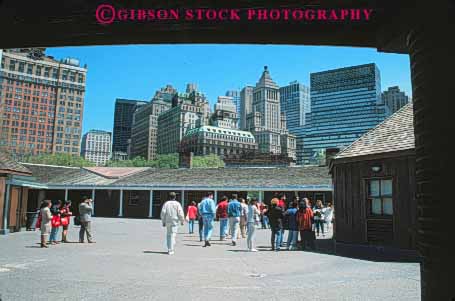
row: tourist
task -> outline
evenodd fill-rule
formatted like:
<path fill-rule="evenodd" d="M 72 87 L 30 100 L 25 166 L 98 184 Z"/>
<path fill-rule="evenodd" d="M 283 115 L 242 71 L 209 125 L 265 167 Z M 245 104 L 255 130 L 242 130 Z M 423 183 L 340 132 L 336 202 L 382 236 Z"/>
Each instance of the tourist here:
<path fill-rule="evenodd" d="M 326 228 L 326 233 L 328 233 L 332 223 L 333 219 L 333 206 L 331 202 L 328 202 L 327 207 L 324 208 L 323 213 L 325 218 Z"/>
<path fill-rule="evenodd" d="M 298 238 L 298 234 L 297 215 L 297 211 L 298 211 L 297 207 L 298 203 L 295 199 L 291 204 L 291 208 L 290 208 L 285 212 L 286 220 L 287 218 L 288 230 L 287 249 L 290 250 L 295 250 Z"/>
<path fill-rule="evenodd" d="M 278 204 L 280 199 L 274 198 L 271 201 L 271 207 L 267 214 L 269 219 L 271 232 L 271 240 L 272 250 L 279 251 L 282 243 L 283 218 L 284 216 L 283 209 Z"/>
<path fill-rule="evenodd" d="M 228 198 L 227 196 L 223 196 L 220 202 L 217 207 L 216 212 L 216 216 L 220 223 L 220 240 L 223 241 L 225 240 L 228 233 L 228 215 L 227 210 L 228 212 Z"/>
<path fill-rule="evenodd" d="M 316 206 L 313 208 L 314 218 L 317 236 L 319 236 L 320 232 L 321 229 L 323 238 L 325 235 L 324 230 L 325 216 L 323 212 L 324 208 L 321 200 L 317 200 L 316 202 Z"/>
<path fill-rule="evenodd" d="M 176 192 L 169 192 L 169 200 L 163 205 L 160 216 L 162 223 L 163 227 L 166 227 L 167 233 L 167 246 L 169 255 L 174 255 L 175 250 L 176 235 L 178 231 L 178 226 L 179 222 L 183 227 L 185 219 L 183 209 L 180 203 L 176 199 Z"/>
<path fill-rule="evenodd" d="M 228 206 L 228 213 L 230 226 L 231 230 L 232 240 L 232 245 L 235 246 L 237 238 L 240 219 L 242 211 L 242 206 L 238 200 L 237 199 L 237 194 L 233 194 Z"/>
<path fill-rule="evenodd" d="M 83 202 L 79 204 L 79 208 L 80 222 L 81 224 L 79 234 L 79 241 L 80 243 L 84 243 L 84 237 L 86 233 L 88 243 L 94 243 L 93 238 L 92 240 L 91 225 L 91 216 L 93 211 L 92 200 L 89 198 L 85 198 Z"/>
<path fill-rule="evenodd" d="M 206 197 L 200 202 L 199 209 L 203 219 L 204 237 L 205 243 L 204 247 L 212 246 L 211 245 L 209 241 L 210 241 L 213 229 L 213 222 L 215 217 L 216 209 L 215 203 L 213 199 L 213 194 L 214 193 L 210 192 L 206 194 Z"/>
<path fill-rule="evenodd" d="M 249 251 L 253 252 L 257 252 L 257 251 L 254 247 L 255 237 L 256 227 L 259 222 L 260 218 L 260 212 L 256 205 L 257 205 L 257 201 L 255 198 L 251 198 L 249 202 L 247 214 L 247 224 L 248 230 L 247 243 L 247 247 Z"/>
<path fill-rule="evenodd" d="M 244 198 L 240 198 L 239 201 L 241 205 L 242 209 L 240 219 L 240 231 L 242 238 L 244 238 L 246 237 L 247 225 L 247 220 L 248 206 L 246 203 Z"/>
<path fill-rule="evenodd" d="M 310 205 L 310 201 L 306 198 L 302 200 L 304 201 L 299 204 L 299 209 L 297 213 L 297 218 L 298 228 L 300 232 L 301 240 L 301 246 L 302 250 L 305 250 L 308 244 L 313 250 L 315 249 L 314 240 L 314 234 L 312 228 L 313 212 Z"/>
<path fill-rule="evenodd" d="M 71 207 L 71 201 L 67 200 L 69 201 L 65 201 L 64 205 L 60 211 L 61 220 L 62 228 L 62 241 L 63 243 L 67 243 L 69 242 L 67 239 L 68 230 L 70 222 L 70 217 L 72 216 Z"/>
<path fill-rule="evenodd" d="M 44 200 L 40 207 L 40 214 L 38 222 L 40 227 L 41 233 L 41 247 L 44 248 L 48 248 L 47 243 L 47 236 L 50 234 L 51 230 L 51 225 L 52 215 L 50 209 L 52 205 L 51 201 L 49 200 Z"/>
<path fill-rule="evenodd" d="M 197 207 L 198 211 L 197 210 L 198 225 L 198 229 L 200 241 L 201 243 L 203 240 L 203 219 L 201 214 L 200 213 L 200 202 Z"/>
<path fill-rule="evenodd" d="M 197 218 L 198 208 L 197 210 L 196 204 L 193 200 L 189 206 L 188 205 L 187 212 L 187 217 L 189 229 L 189 234 L 193 234 L 194 232 L 194 225 L 195 221 Z"/>
<path fill-rule="evenodd" d="M 286 202 L 286 194 L 284 193 L 279 193 L 278 195 L 279 203 L 278 201 L 278 206 L 282 208 L 283 212 L 286 211 L 287 207 Z M 283 241 L 284 236 L 285 226 L 287 229 L 287 224 L 283 224 L 283 226 L 281 236 L 281 240 Z M 283 242 L 281 243 L 283 244 Z M 281 246 L 283 246 L 282 244 Z"/>
<path fill-rule="evenodd" d="M 50 234 L 49 240 L 49 244 L 53 245 L 58 243 L 57 241 L 57 237 L 59 229 L 61 225 L 61 221 L 60 210 L 62 204 L 62 200 L 57 200 L 52 206 L 50 210 L 52 215 L 51 227 L 52 227 Z"/>

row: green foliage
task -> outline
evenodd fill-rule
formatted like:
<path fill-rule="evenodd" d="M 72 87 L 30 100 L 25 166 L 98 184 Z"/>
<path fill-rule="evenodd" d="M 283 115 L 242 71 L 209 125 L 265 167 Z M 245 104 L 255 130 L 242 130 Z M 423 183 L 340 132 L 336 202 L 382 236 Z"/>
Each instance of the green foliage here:
<path fill-rule="evenodd" d="M 64 154 L 60 153 L 58 154 L 46 154 L 34 156 L 28 156 L 24 158 L 23 162 L 26 163 L 44 164 L 48 165 L 67 166 L 82 167 L 86 167 L 95 166 L 96 164 L 92 162 L 88 161 L 83 158 L 79 156 L 75 156 L 70 154 Z"/>
<path fill-rule="evenodd" d="M 162 155 L 158 155 L 156 160 L 155 160 L 151 162 L 155 162 L 153 167 L 160 168 L 178 168 L 179 166 L 179 155 L 177 154 L 166 154 Z"/>
<path fill-rule="evenodd" d="M 178 168 L 178 154 L 166 154 L 164 155 L 158 155 L 155 160 L 146 160 L 142 157 L 136 157 L 131 160 L 117 161 L 109 161 L 106 166 L 113 167 L 143 167 L 166 168 Z"/>
<path fill-rule="evenodd" d="M 179 167 L 179 155 L 174 153 L 175 154 L 166 154 L 158 155 L 155 160 L 146 160 L 142 157 L 136 157 L 131 160 L 117 161 L 109 161 L 107 166 L 112 167 L 143 167 L 164 168 L 171 169 Z M 213 168 L 224 167 L 224 162 L 216 155 L 209 155 L 205 156 L 193 156 L 193 168 Z"/>
<path fill-rule="evenodd" d="M 214 154 L 210 154 L 212 155 L 200 156 L 194 156 L 193 159 L 192 167 L 195 168 L 215 168 L 224 167 L 225 165 L 223 160 L 218 156 Z"/>

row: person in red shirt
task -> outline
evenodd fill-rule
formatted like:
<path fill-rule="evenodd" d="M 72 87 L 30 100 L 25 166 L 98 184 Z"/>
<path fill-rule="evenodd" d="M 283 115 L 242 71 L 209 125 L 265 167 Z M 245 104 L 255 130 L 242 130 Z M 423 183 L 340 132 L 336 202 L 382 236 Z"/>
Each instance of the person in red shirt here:
<path fill-rule="evenodd" d="M 299 210 L 297 213 L 297 218 L 298 228 L 300 232 L 301 240 L 301 244 L 302 250 L 305 250 L 307 244 L 309 244 L 310 248 L 314 250 L 315 248 L 314 237 L 312 229 L 313 212 L 311 208 L 309 200 L 305 197 L 299 206 Z"/>
<path fill-rule="evenodd" d="M 225 240 L 226 237 L 228 233 L 228 198 L 227 196 L 223 196 L 217 207 L 216 212 L 216 217 L 220 222 L 220 239 L 221 241 Z"/>
<path fill-rule="evenodd" d="M 197 218 L 198 208 L 197 210 L 196 204 L 193 200 L 189 206 L 188 205 L 187 212 L 187 218 L 189 226 L 189 234 L 193 234 L 194 232 L 194 223 Z"/>
<path fill-rule="evenodd" d="M 284 193 L 279 193 L 278 196 L 279 201 L 278 202 L 278 206 L 282 208 L 284 212 L 287 210 L 286 201 L 286 194 Z M 281 235 L 282 235 L 283 238 L 284 236 L 285 229 L 287 229 L 287 224 L 286 222 L 283 226 Z"/>

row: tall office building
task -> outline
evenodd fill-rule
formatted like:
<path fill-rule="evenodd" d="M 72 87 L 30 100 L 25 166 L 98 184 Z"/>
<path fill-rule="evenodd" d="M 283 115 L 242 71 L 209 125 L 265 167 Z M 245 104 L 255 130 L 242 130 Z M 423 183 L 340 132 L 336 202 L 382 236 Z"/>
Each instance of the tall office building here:
<path fill-rule="evenodd" d="M 87 67 L 81 67 L 78 59 L 68 58 L 59 61 L 50 56 L 45 55 L 45 48 L 23 48 L 19 49 L 0 50 L 1 67 L 0 72 L 0 114 L 1 118 L 0 137 L 0 148 L 10 152 L 16 160 L 20 160 L 29 155 L 64 153 L 75 155 L 80 155 L 80 145 Z"/>
<path fill-rule="evenodd" d="M 247 115 L 252 112 L 253 96 L 253 91 L 254 87 L 252 86 L 247 86 L 241 90 L 240 95 L 240 102 L 239 123 L 239 128 L 242 129 L 246 129 L 247 127 L 246 118 L 247 120 Z"/>
<path fill-rule="evenodd" d="M 134 114 L 133 119 L 132 133 L 130 149 L 130 156 L 133 158 L 138 156 L 146 159 L 147 160 L 152 160 L 156 159 L 157 151 L 157 140 L 158 116 L 171 108 L 172 98 L 178 91 L 168 84 L 166 87 L 158 90 L 150 103 L 139 107 Z"/>
<path fill-rule="evenodd" d="M 287 122 L 287 128 L 290 133 L 296 136 L 296 152 L 297 162 L 301 161 L 303 154 L 303 140 L 305 132 L 306 118 L 306 114 L 311 113 L 311 109 L 310 88 L 296 81 L 292 81 L 289 85 L 280 88 L 280 101 L 281 109 L 286 116 Z"/>
<path fill-rule="evenodd" d="M 225 96 L 232 97 L 232 99 L 236 109 L 237 116 L 240 116 L 241 106 L 241 100 L 240 91 L 236 90 L 228 90 L 225 95 Z M 238 124 L 237 125 L 238 127 Z"/>
<path fill-rule="evenodd" d="M 115 106 L 114 118 L 113 137 L 113 143 L 112 150 L 116 157 L 124 157 L 128 152 L 128 139 L 131 139 L 133 119 L 133 115 L 137 108 L 148 103 L 148 102 L 138 100 L 120 99 L 116 99 Z"/>
<path fill-rule="evenodd" d="M 382 95 L 382 99 L 392 114 L 399 110 L 402 107 L 407 104 L 410 100 L 408 96 L 402 91 L 401 92 L 398 86 L 392 86 L 394 87 L 389 87 L 388 90 L 383 92 Z"/>
<path fill-rule="evenodd" d="M 94 162 L 98 166 L 105 166 L 109 160 L 111 156 L 111 133 L 106 131 L 100 130 L 91 130 L 85 134 L 82 139 L 81 156 L 85 159 L 89 161 Z"/>
<path fill-rule="evenodd" d="M 310 74 L 311 84 L 311 112 L 307 116 L 307 124 L 303 144 L 303 154 L 301 164 L 319 164 L 325 156 L 325 149 L 334 147 L 342 149 L 346 147 L 363 134 L 384 120 L 390 113 L 381 98 L 380 73 L 375 63 L 362 65 L 314 73 Z"/>
<path fill-rule="evenodd" d="M 236 107 L 234 103 L 233 98 L 228 96 L 219 96 L 217 102 L 214 107 L 214 113 L 211 117 L 211 124 L 218 127 L 234 129 L 238 128 L 237 126 L 238 120 L 238 116 L 236 111 Z"/>
<path fill-rule="evenodd" d="M 306 114 L 311 112 L 311 108 L 310 91 L 309 87 L 302 84 L 297 81 L 293 81 L 287 86 L 282 87 L 279 89 L 280 93 L 280 107 L 282 112 L 286 115 L 287 123 L 287 127 L 290 132 L 293 133 L 293 131 L 299 129 L 306 124 Z"/>
<path fill-rule="evenodd" d="M 157 142 L 157 154 L 163 154 L 178 153 L 181 141 L 186 132 L 190 129 L 202 126 L 208 124 L 210 116 L 210 110 L 209 103 L 204 94 L 193 89 L 187 89 L 188 93 L 181 93 L 175 94 L 172 100 L 172 107 L 168 110 L 159 115 L 158 119 Z M 192 88 L 196 87 L 193 83 Z"/>
<path fill-rule="evenodd" d="M 271 154 L 286 154 L 295 160 L 296 143 L 295 136 L 288 132 L 286 124 L 286 118 L 285 114 L 281 112 L 280 105 L 280 93 L 278 85 L 272 79 L 266 65 L 261 77 L 253 90 L 253 106 L 252 110 L 247 116 L 247 129 L 252 132 L 256 139 L 260 153 Z"/>

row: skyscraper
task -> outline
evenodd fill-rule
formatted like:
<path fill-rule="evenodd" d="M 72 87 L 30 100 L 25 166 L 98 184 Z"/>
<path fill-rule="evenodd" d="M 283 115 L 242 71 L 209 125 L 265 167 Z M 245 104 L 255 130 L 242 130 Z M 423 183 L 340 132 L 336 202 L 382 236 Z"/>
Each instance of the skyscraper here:
<path fill-rule="evenodd" d="M 381 98 L 380 73 L 375 63 L 362 65 L 314 73 L 310 74 L 311 84 L 311 112 L 307 116 L 307 122 L 303 144 L 303 155 L 300 164 L 318 164 L 325 153 L 325 149 L 334 147 L 342 149 L 350 144 L 367 131 L 385 119 L 390 113 Z"/>
<path fill-rule="evenodd" d="M 228 90 L 225 95 L 225 96 L 232 97 L 236 110 L 237 116 L 240 116 L 241 106 L 241 100 L 240 91 L 236 90 Z"/>
<path fill-rule="evenodd" d="M 75 155 L 80 155 L 80 145 L 87 67 L 81 67 L 78 59 L 68 58 L 59 61 L 50 56 L 45 56 L 45 48 L 21 48 L 23 49 L 0 50 L 1 67 L 0 72 L 0 113 L 2 123 L 0 129 L 0 148 L 5 149 L 11 153 L 15 159 L 20 160 L 25 156 L 30 155 L 64 153 Z"/>
<path fill-rule="evenodd" d="M 247 120 L 247 115 L 252 111 L 253 97 L 253 91 L 254 87 L 252 86 L 247 86 L 241 90 L 240 95 L 240 102 L 239 123 L 239 128 L 242 129 L 246 129 L 247 127 L 246 118 Z"/>
<path fill-rule="evenodd" d="M 105 166 L 109 160 L 111 155 L 111 133 L 106 131 L 100 130 L 91 130 L 83 135 L 82 141 L 81 154 L 83 158 L 89 161 L 96 163 L 97 166 Z"/>
<path fill-rule="evenodd" d="M 282 87 L 279 89 L 280 93 L 280 107 L 282 111 L 286 116 L 287 120 L 287 128 L 292 134 L 294 130 L 299 129 L 306 124 L 306 114 L 311 111 L 310 88 L 302 84 L 297 81 L 293 81 L 287 86 Z"/>
<path fill-rule="evenodd" d="M 218 96 L 218 102 L 214 105 L 215 110 L 211 121 L 212 125 L 219 127 L 226 128 L 235 129 L 237 128 L 238 118 L 235 105 L 232 97 L 226 96 Z"/>
<path fill-rule="evenodd" d="M 177 92 L 170 84 L 165 87 L 157 91 L 151 102 L 138 108 L 134 114 L 133 121 L 131 143 L 130 150 L 132 158 L 139 156 L 144 158 L 147 160 L 152 160 L 156 159 L 157 149 L 157 139 L 158 117 L 161 113 L 166 111 L 171 108 L 172 98 Z"/>
<path fill-rule="evenodd" d="M 280 101 L 281 109 L 286 116 L 287 122 L 287 128 L 290 133 L 296 136 L 296 152 L 297 162 L 301 161 L 301 159 L 303 152 L 303 138 L 305 133 L 306 115 L 311 112 L 310 88 L 296 81 L 292 81 L 288 86 L 280 87 Z"/>
<path fill-rule="evenodd" d="M 252 132 L 255 137 L 258 144 L 260 153 L 273 154 L 285 154 L 295 159 L 295 151 L 296 145 L 295 136 L 289 133 L 286 127 L 286 118 L 285 114 L 281 112 L 280 105 L 280 94 L 278 85 L 272 79 L 268 70 L 266 65 L 261 77 L 253 90 L 253 106 L 252 110 L 247 116 L 247 129 Z"/>
<path fill-rule="evenodd" d="M 175 94 L 172 100 L 172 107 L 168 110 L 159 115 L 158 119 L 157 142 L 157 153 L 161 154 L 178 153 L 181 141 L 186 132 L 190 129 L 202 126 L 208 124 L 210 113 L 209 103 L 204 94 L 195 90 L 188 89 L 191 93 L 181 93 Z"/>
<path fill-rule="evenodd" d="M 112 149 L 113 153 L 128 153 L 128 139 L 131 139 L 131 133 L 133 121 L 133 117 L 134 113 L 138 107 L 147 104 L 147 102 L 138 100 L 116 99 L 115 106 L 114 118 L 113 141 L 113 145 Z"/>
<path fill-rule="evenodd" d="M 398 86 L 392 86 L 394 87 L 389 87 L 388 90 L 383 92 L 382 95 L 382 99 L 392 114 L 399 110 L 402 107 L 407 104 L 410 100 L 408 96 L 403 92 L 402 92 Z"/>

